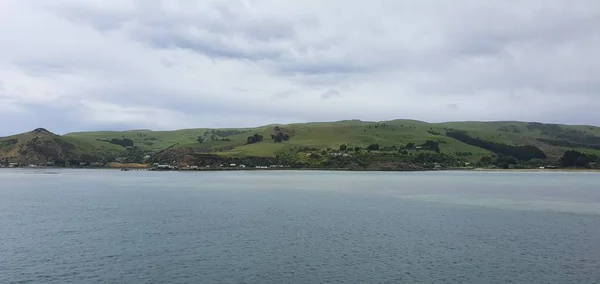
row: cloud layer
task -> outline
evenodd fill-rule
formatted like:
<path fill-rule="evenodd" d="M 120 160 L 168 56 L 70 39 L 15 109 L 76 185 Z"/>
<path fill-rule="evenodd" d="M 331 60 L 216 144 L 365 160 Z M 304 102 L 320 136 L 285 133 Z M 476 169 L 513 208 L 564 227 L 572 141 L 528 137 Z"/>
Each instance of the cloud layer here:
<path fill-rule="evenodd" d="M 371 1 L 315 0 L 293 1 L 239 0 L 194 1 L 190 0 L 47 0 L 5 0 L 0 3 L 0 117 L 6 124 L 0 131 L 2 136 L 43 126 L 59 132 L 95 129 L 214 127 L 253 126 L 272 123 L 351 119 L 376 120 L 407 118 L 429 121 L 468 120 L 521 120 L 600 125 L 600 58 L 596 55 L 600 47 L 600 2 L 593 0 L 568 1 L 548 0 L 502 1 Z"/>

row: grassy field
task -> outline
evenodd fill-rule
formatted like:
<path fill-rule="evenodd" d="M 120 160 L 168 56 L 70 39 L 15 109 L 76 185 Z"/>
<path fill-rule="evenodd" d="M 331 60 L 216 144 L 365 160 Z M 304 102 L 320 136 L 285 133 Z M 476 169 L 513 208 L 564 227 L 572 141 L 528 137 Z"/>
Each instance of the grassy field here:
<path fill-rule="evenodd" d="M 377 143 L 381 146 L 403 146 L 409 143 L 421 144 L 428 140 L 439 140 L 442 153 L 469 153 L 472 161 L 493 154 L 487 150 L 469 145 L 444 135 L 447 130 L 459 130 L 468 132 L 471 136 L 508 145 L 535 145 L 552 157 L 558 157 L 567 150 L 573 148 L 590 153 L 600 153 L 597 149 L 575 146 L 554 146 L 539 141 L 540 138 L 569 140 L 569 137 L 600 137 L 600 128 L 591 126 L 578 126 L 539 124 L 509 121 L 497 122 L 464 122 L 430 123 L 412 120 L 397 120 L 377 122 L 371 122 L 352 120 L 348 121 L 304 123 L 284 125 L 279 126 L 293 133 L 291 140 L 276 144 L 271 138 L 275 125 L 263 126 L 255 128 L 225 129 L 187 129 L 171 131 L 158 131 L 142 130 L 103 132 L 82 132 L 66 134 L 67 138 L 85 139 L 91 141 L 118 139 L 130 139 L 140 148 L 150 152 L 156 152 L 171 146 L 192 148 L 203 153 L 214 153 L 225 156 L 273 156 L 280 152 L 297 147 L 326 148 L 337 148 L 342 144 L 352 147 L 366 147 L 370 144 Z M 253 144 L 247 144 L 247 138 L 254 134 L 264 135 L 264 141 Z M 203 138 L 203 144 L 197 141 L 198 136 Z"/>

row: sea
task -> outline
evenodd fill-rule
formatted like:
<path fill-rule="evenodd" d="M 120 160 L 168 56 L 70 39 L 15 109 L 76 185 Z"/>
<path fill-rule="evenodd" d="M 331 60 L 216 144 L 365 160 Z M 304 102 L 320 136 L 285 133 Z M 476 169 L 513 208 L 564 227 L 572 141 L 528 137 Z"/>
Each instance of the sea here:
<path fill-rule="evenodd" d="M 206 172 L 166 172 L 58 169 L 0 169 L 0 283 L 600 283 L 600 174 L 580 172 L 480 172 L 458 171 L 412 172 L 256 171 Z"/>

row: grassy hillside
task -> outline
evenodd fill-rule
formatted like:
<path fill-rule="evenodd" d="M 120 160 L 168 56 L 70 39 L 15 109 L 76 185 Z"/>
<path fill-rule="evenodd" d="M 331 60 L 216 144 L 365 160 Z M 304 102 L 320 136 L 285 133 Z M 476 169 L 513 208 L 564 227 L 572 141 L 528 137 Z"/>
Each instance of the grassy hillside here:
<path fill-rule="evenodd" d="M 409 143 L 421 144 L 428 140 L 439 141 L 441 153 L 458 154 L 472 161 L 477 161 L 482 157 L 495 155 L 489 150 L 468 144 L 447 136 L 447 131 L 462 131 L 473 137 L 486 141 L 510 145 L 532 145 L 539 148 L 551 158 L 556 159 L 569 149 L 575 149 L 588 153 L 600 153 L 600 128 L 592 126 L 574 126 L 521 122 L 464 122 L 430 123 L 412 120 L 397 120 L 378 122 L 370 122 L 354 120 L 345 121 L 292 124 L 279 126 L 290 133 L 290 140 L 277 143 L 270 139 L 276 125 L 265 126 L 254 128 L 226 129 L 188 129 L 172 131 L 158 131 L 142 130 L 111 132 L 83 132 L 66 134 L 67 138 L 86 139 L 104 143 L 113 139 L 128 139 L 141 150 L 156 153 L 168 147 L 172 149 L 183 148 L 195 153 L 210 153 L 228 157 L 254 156 L 271 157 L 283 152 L 304 147 L 323 149 L 329 148 L 338 149 L 342 143 L 350 148 L 367 146 L 376 143 L 383 147 L 402 147 Z M 264 140 L 258 143 L 248 144 L 246 139 L 253 134 L 263 135 Z"/>
<path fill-rule="evenodd" d="M 59 161 L 100 161 L 103 159 L 117 157 L 121 155 L 125 152 L 123 148 L 112 144 L 84 138 L 80 138 L 60 136 L 40 128 L 33 131 L 11 136 L 0 138 L 0 162 L 8 163 L 35 164 Z"/>
<path fill-rule="evenodd" d="M 466 131 L 472 136 L 479 137 L 483 139 L 511 145 L 533 145 L 538 147 L 551 157 L 556 157 L 562 155 L 566 150 L 575 149 L 582 152 L 596 154 L 600 153 L 600 127 L 592 126 L 568 125 L 549 124 L 506 121 L 508 122 L 454 122 L 435 124 L 438 128 L 451 129 L 458 129 Z"/>

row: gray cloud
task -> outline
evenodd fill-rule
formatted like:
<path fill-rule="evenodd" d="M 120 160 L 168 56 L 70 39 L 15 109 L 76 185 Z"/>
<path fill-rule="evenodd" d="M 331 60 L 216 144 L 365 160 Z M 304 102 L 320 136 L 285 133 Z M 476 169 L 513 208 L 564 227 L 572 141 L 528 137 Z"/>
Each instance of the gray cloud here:
<path fill-rule="evenodd" d="M 278 92 L 272 95 L 271 98 L 275 100 L 278 100 L 290 98 L 294 93 L 290 91 L 280 91 L 282 92 Z"/>
<path fill-rule="evenodd" d="M 34 60 L 16 61 L 12 62 L 13 65 L 19 68 L 24 72 L 33 76 L 38 76 L 55 73 L 68 73 L 76 71 L 78 63 L 76 62 L 70 62 L 63 59 L 51 59 L 47 60 Z"/>
<path fill-rule="evenodd" d="M 459 109 L 459 105 L 454 103 L 450 103 L 446 105 L 448 109 L 453 110 Z"/>
<path fill-rule="evenodd" d="M 129 10 L 110 9 L 109 7 L 98 5 L 93 2 L 88 3 L 82 2 L 71 2 L 68 7 L 60 6 L 60 4 L 55 5 L 49 4 L 48 8 L 60 17 L 67 19 L 78 25 L 90 25 L 95 29 L 104 32 L 114 31 L 120 29 L 129 21 L 135 17 L 134 11 Z"/>
<path fill-rule="evenodd" d="M 431 121 L 460 120 L 536 120 L 569 123 L 599 124 L 600 61 L 596 59 L 600 41 L 597 30 L 600 25 L 600 2 L 592 0 L 577 1 L 565 6 L 562 0 L 488 1 L 463 0 L 451 3 L 439 0 L 427 0 L 419 2 L 384 1 L 375 5 L 367 2 L 334 0 L 320 1 L 213 0 L 201 1 L 174 0 L 72 1 L 48 0 L 42 5 L 32 0 L 9 0 L 0 5 L 0 23 L 0 36 L 3 40 L 3 51 L 0 55 L 0 119 L 21 115 L 29 117 L 13 126 L 27 128 L 34 124 L 48 123 L 62 131 L 119 127 L 168 129 L 184 127 L 229 126 L 323 120 L 358 118 L 369 120 L 409 118 Z M 156 116 L 163 117 L 159 126 L 151 122 Z"/>
<path fill-rule="evenodd" d="M 336 97 L 341 97 L 341 95 L 339 91 L 335 90 L 329 90 L 321 94 L 321 99 L 328 99 Z"/>

